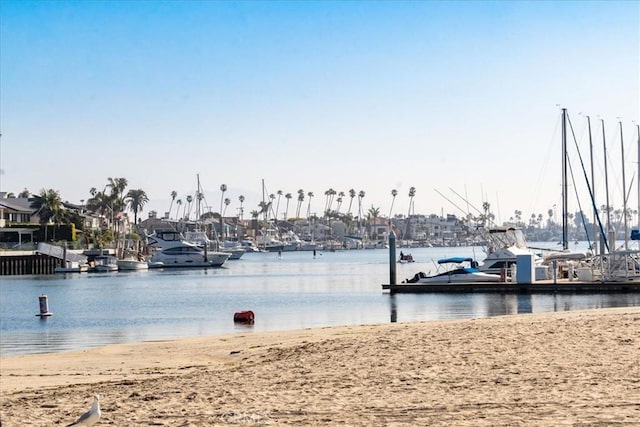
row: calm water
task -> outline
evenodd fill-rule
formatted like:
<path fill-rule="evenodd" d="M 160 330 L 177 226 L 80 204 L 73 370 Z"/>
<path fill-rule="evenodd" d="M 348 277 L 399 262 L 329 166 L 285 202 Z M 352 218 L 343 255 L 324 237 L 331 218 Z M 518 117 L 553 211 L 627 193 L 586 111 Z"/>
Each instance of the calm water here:
<path fill-rule="evenodd" d="M 381 284 L 389 281 L 388 250 L 361 250 L 356 251 L 318 252 L 314 259 L 312 252 L 285 252 L 280 259 L 275 253 L 251 253 L 236 261 L 229 261 L 224 268 L 204 270 L 151 270 L 146 272 L 98 274 L 94 273 L 0 278 L 0 356 L 64 351 L 115 343 L 156 340 L 239 332 L 285 330 L 327 326 L 432 320 L 439 319 L 482 317 L 509 314 L 573 310 L 607 307 L 640 306 L 640 294 L 606 295 L 515 295 L 478 294 L 460 295 L 389 295 L 381 292 Z M 408 250 L 417 262 L 397 266 L 399 282 L 417 272 L 435 270 L 432 260 L 448 256 L 483 256 L 480 248 L 422 248 Z M 240 326 L 233 323 L 234 312 L 251 308 L 257 315 L 253 326 Z M 39 312 L 38 297 L 47 294 L 53 316 L 42 320 L 35 316 Z"/>

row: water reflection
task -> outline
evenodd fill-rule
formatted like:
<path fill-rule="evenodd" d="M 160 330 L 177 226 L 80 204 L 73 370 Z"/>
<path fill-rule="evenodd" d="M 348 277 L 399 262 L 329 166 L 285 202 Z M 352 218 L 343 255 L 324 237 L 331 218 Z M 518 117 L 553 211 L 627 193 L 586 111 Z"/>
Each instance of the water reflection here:
<path fill-rule="evenodd" d="M 523 314 L 532 313 L 532 295 L 528 294 L 519 294 L 517 297 L 517 314 Z"/>
<path fill-rule="evenodd" d="M 396 295 L 392 293 L 389 297 L 390 311 L 390 322 L 392 323 L 396 323 L 397 321 L 397 304 Z"/>
<path fill-rule="evenodd" d="M 225 269 L 161 271 L 151 270 L 137 274 L 115 274 L 56 276 L 3 277 L 0 289 L 0 356 L 70 350 L 115 343 L 179 338 L 240 332 L 286 330 L 330 326 L 419 321 L 623 306 L 640 306 L 640 294 L 596 295 L 459 294 L 391 295 L 382 293 L 380 286 L 388 277 L 388 252 L 384 250 L 326 252 L 314 260 L 309 253 L 288 253 L 279 260 L 272 254 L 249 254 Z M 412 276 L 417 271 L 431 269 L 429 260 L 455 254 L 440 248 L 412 249 L 415 263 L 399 266 L 398 277 Z M 248 308 L 256 313 L 256 322 L 249 330 L 233 323 L 233 313 Z M 38 311 L 38 297 L 47 293 L 52 317 L 40 321 L 35 315 Z M 464 256 L 467 248 L 456 248 L 455 255 Z"/>
<path fill-rule="evenodd" d="M 422 320 L 439 320 L 455 318 L 474 318 L 508 315 L 554 312 L 603 308 L 640 306 L 640 295 L 631 293 L 624 294 L 479 294 L 399 294 L 389 295 L 389 317 L 391 322 Z"/>

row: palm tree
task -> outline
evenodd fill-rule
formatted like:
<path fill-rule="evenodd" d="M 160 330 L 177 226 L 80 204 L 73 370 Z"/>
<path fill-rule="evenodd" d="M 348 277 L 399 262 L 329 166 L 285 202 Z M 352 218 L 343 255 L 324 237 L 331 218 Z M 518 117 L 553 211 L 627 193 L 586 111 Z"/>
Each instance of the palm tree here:
<path fill-rule="evenodd" d="M 177 196 L 177 192 L 174 190 L 170 192 L 171 198 L 171 202 L 169 212 L 169 219 L 171 216 L 171 212 L 174 201 L 175 200 Z"/>
<path fill-rule="evenodd" d="M 410 187 L 408 195 L 410 200 L 409 201 L 409 208 L 407 217 L 409 217 L 411 214 L 412 210 L 414 206 L 413 204 L 413 200 L 415 196 L 416 192 L 416 188 L 412 186 L 413 187 Z"/>
<path fill-rule="evenodd" d="M 305 196 L 304 191 L 303 189 L 299 189 L 298 192 L 298 200 L 297 198 L 298 204 L 296 214 L 296 218 L 300 218 L 300 213 L 301 205 L 304 200 Z"/>
<path fill-rule="evenodd" d="M 240 214 L 239 216 L 241 221 L 243 218 L 243 204 L 245 200 L 245 196 L 241 195 L 238 197 L 240 204 L 239 212 Z"/>
<path fill-rule="evenodd" d="M 263 214 L 263 218 L 266 222 L 267 218 L 267 215 L 269 211 L 271 204 L 270 202 L 266 202 L 263 201 L 259 202 L 258 206 L 260 209 L 259 214 Z"/>
<path fill-rule="evenodd" d="M 125 199 L 125 190 L 128 184 L 127 178 L 114 178 L 108 177 L 109 182 L 105 188 L 110 188 L 111 192 L 110 196 L 111 202 L 112 218 L 118 218 L 118 214 L 123 212 L 126 206 Z M 116 221 L 113 225 L 116 239 L 116 243 L 118 241 L 118 237 L 120 222 Z"/>
<path fill-rule="evenodd" d="M 203 205 L 202 201 L 204 200 L 204 195 L 202 191 L 200 191 L 200 187 L 199 187 L 196 193 L 197 202 L 196 205 L 196 220 L 198 221 L 202 220 L 202 216 L 203 214 L 201 210 Z"/>
<path fill-rule="evenodd" d="M 220 189 L 221 193 L 220 212 L 220 234 L 223 241 L 225 237 L 224 235 L 223 220 L 223 211 L 224 195 L 227 190 L 227 185 L 225 184 L 221 184 Z"/>
<path fill-rule="evenodd" d="M 133 189 L 128 191 L 126 198 L 127 203 L 130 209 L 134 214 L 134 224 L 138 224 L 138 212 L 143 210 L 143 206 L 149 201 L 148 197 L 145 191 L 141 189 Z"/>
<path fill-rule="evenodd" d="M 314 196 L 313 192 L 308 192 L 307 194 L 309 198 L 308 202 L 307 217 L 308 219 L 310 215 L 310 205 L 312 197 L 314 197 Z"/>
<path fill-rule="evenodd" d="M 288 211 L 289 203 L 292 198 L 292 194 L 290 193 L 286 193 L 285 196 L 287 202 L 286 203 L 285 216 L 284 214 L 285 220 L 288 219 Z"/>
<path fill-rule="evenodd" d="M 92 188 L 90 192 L 92 193 L 92 197 L 87 200 L 87 210 L 93 212 L 99 213 L 106 218 L 110 218 L 109 225 L 110 223 L 110 227 L 114 227 L 114 219 L 115 215 L 113 205 L 114 207 L 114 197 L 109 195 L 105 192 L 99 192 Z"/>
<path fill-rule="evenodd" d="M 227 207 L 230 205 L 231 201 L 229 198 L 225 198 L 224 201 L 224 206 L 223 217 L 226 213 Z"/>
<path fill-rule="evenodd" d="M 329 189 L 325 191 L 326 200 L 325 203 L 325 212 L 330 212 L 334 197 L 337 193 L 333 188 L 329 188 Z"/>
<path fill-rule="evenodd" d="M 354 199 L 356 195 L 356 191 L 354 189 L 350 189 L 349 192 L 350 200 L 349 207 L 347 213 L 349 214 L 351 213 L 351 209 L 353 200 Z"/>
<path fill-rule="evenodd" d="M 186 213 L 183 213 L 184 219 L 188 220 L 190 217 L 191 208 L 191 204 L 193 201 L 193 197 L 190 195 L 189 194 L 186 198 L 187 204 L 185 207 Z"/>
<path fill-rule="evenodd" d="M 516 224 L 516 226 L 520 226 L 522 222 L 522 211 L 520 210 L 515 210 L 514 213 Z"/>
<path fill-rule="evenodd" d="M 365 196 L 365 192 L 361 190 L 358 194 L 358 221 L 357 223 L 359 230 L 362 226 L 362 208 L 361 210 L 362 201 Z M 362 230 L 363 235 L 364 234 L 364 230 Z"/>
<path fill-rule="evenodd" d="M 392 189 L 391 193 L 392 197 L 392 202 L 389 215 L 389 225 L 391 225 L 392 212 L 396 196 L 397 196 L 398 192 L 396 189 Z"/>
<path fill-rule="evenodd" d="M 180 219 L 179 217 L 179 213 L 180 207 L 183 203 L 181 199 L 177 199 L 179 200 L 176 200 L 177 210 L 176 219 Z"/>
<path fill-rule="evenodd" d="M 415 187 L 411 186 L 409 190 L 408 197 L 409 195 L 409 204 L 406 224 L 405 233 L 403 237 L 407 236 L 406 237 L 407 239 L 411 237 L 411 215 L 413 204 L 413 200 L 415 196 L 416 192 L 416 191 Z"/>
<path fill-rule="evenodd" d="M 42 189 L 39 194 L 31 203 L 31 207 L 37 210 L 36 214 L 38 215 L 41 224 L 45 224 L 45 242 L 48 238 L 48 226 L 49 222 L 53 222 L 56 226 L 65 220 L 65 213 L 59 193 L 55 190 L 50 189 L 48 190 Z M 55 239 L 55 227 L 54 230 L 54 235 L 53 239 Z"/>
<path fill-rule="evenodd" d="M 272 210 L 273 202 L 276 198 L 276 197 L 273 193 L 269 195 L 270 203 L 269 201 L 270 209 L 270 210 L 273 215 L 273 208 Z M 277 218 L 275 215 L 274 218 L 275 219 L 277 220 Z"/>
<path fill-rule="evenodd" d="M 341 191 L 337 193 L 338 196 L 336 200 L 337 204 L 336 211 L 337 214 L 339 214 L 340 209 L 343 202 L 344 196 L 345 198 L 345 193 L 342 191 Z"/>
<path fill-rule="evenodd" d="M 125 206 L 124 197 L 125 199 L 125 190 L 128 184 L 127 178 L 108 178 L 109 183 L 107 184 L 106 188 L 110 188 L 111 192 L 110 196 L 112 197 L 113 205 L 113 209 L 118 213 L 123 211 Z"/>
<path fill-rule="evenodd" d="M 362 189 L 358 194 L 358 214 L 360 219 L 362 216 L 362 208 L 361 210 L 362 201 L 365 196 L 365 193 Z"/>
<path fill-rule="evenodd" d="M 331 189 L 329 189 L 324 192 L 325 198 L 325 205 L 324 209 L 325 215 L 329 216 L 328 215 L 329 209 L 329 198 Z"/>
<path fill-rule="evenodd" d="M 278 195 L 277 200 L 276 208 L 275 213 L 275 217 L 277 220 L 277 215 L 278 215 L 280 199 L 283 194 L 283 192 L 282 190 L 278 190 L 276 194 Z"/>

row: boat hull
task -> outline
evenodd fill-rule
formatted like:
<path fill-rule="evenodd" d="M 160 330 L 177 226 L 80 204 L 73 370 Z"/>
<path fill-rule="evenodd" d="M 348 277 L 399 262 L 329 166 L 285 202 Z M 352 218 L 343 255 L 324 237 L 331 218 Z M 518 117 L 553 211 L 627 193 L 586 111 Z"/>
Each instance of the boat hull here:
<path fill-rule="evenodd" d="M 154 268 L 199 268 L 220 267 L 231 257 L 231 253 L 223 253 L 219 252 L 215 253 L 208 253 L 206 256 L 202 255 L 173 255 L 160 252 L 152 257 L 149 261 L 149 267 Z"/>
<path fill-rule="evenodd" d="M 135 260 L 129 260 L 123 259 L 125 260 L 118 260 L 117 264 L 119 271 L 139 271 L 146 270 L 150 267 L 147 262 Z"/>

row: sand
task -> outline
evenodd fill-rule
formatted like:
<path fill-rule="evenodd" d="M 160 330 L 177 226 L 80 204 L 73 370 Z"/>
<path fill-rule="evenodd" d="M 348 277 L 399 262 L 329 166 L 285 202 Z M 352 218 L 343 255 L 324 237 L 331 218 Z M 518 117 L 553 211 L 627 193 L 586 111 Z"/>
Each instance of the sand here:
<path fill-rule="evenodd" d="M 66 425 L 89 408 L 93 394 L 101 395 L 103 416 L 97 425 L 125 426 L 299 425 L 415 426 L 640 426 L 640 307 L 446 321 L 329 328 L 284 332 L 239 334 L 172 341 L 115 345 L 69 353 L 0 358 L 1 426 L 39 426 Z"/>

